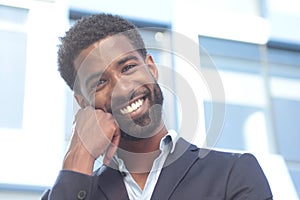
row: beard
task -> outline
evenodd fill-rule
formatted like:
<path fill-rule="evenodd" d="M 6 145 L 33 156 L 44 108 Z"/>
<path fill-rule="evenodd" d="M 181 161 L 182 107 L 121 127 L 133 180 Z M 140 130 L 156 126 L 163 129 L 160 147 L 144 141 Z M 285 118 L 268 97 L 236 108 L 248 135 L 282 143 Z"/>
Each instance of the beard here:
<path fill-rule="evenodd" d="M 157 83 L 149 85 L 146 85 L 138 91 L 134 93 L 131 97 L 131 99 L 140 94 L 145 94 L 144 99 L 148 99 L 149 104 L 149 108 L 147 112 L 137 118 L 133 119 L 129 118 L 128 117 L 118 113 L 113 115 L 119 126 L 121 133 L 121 137 L 125 140 L 136 141 L 148 138 L 154 135 L 161 124 L 162 117 L 162 113 L 163 95 L 161 89 Z"/>

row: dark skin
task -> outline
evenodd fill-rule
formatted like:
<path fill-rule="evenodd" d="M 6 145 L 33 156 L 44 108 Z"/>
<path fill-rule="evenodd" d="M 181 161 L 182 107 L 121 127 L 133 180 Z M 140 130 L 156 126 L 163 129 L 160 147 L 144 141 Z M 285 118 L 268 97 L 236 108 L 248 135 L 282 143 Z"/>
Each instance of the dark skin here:
<path fill-rule="evenodd" d="M 141 117 L 151 109 L 151 99 L 144 95 L 147 90 L 150 96 L 154 96 L 154 82 L 156 83 L 158 76 L 157 68 L 151 56 L 147 55 L 145 59 L 134 49 L 125 36 L 110 36 L 91 45 L 80 53 L 73 62 L 80 81 L 80 93 L 75 93 L 75 97 L 81 108 L 75 119 L 76 124 L 69 149 L 65 157 L 63 165 L 63 170 L 70 170 L 89 175 L 92 175 L 95 160 L 99 155 L 104 155 L 104 164 L 108 165 L 116 151 L 121 149 L 118 154 L 124 161 L 126 166 L 141 189 L 144 188 L 149 172 L 155 159 L 160 154 L 159 145 L 162 138 L 167 134 L 167 130 L 162 119 L 149 131 L 144 131 L 143 126 L 147 126 L 152 123 L 150 118 L 143 118 L 139 126 L 134 126 L 132 121 Z M 121 137 L 122 129 L 114 118 L 114 114 L 118 115 L 122 115 L 123 119 L 133 131 L 128 134 L 141 139 L 136 140 L 132 140 Z M 139 101 L 139 107 L 132 110 L 127 106 Z M 128 101 L 117 101 L 114 104 L 114 99 L 123 99 L 128 96 Z M 131 94 L 135 94 L 134 98 L 130 98 Z"/>

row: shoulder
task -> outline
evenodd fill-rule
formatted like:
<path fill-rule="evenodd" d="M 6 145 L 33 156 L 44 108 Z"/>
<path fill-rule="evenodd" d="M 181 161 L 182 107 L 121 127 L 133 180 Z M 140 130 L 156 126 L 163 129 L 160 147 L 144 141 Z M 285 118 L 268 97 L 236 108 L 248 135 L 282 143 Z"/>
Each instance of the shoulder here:
<path fill-rule="evenodd" d="M 228 152 L 216 150 L 199 148 L 191 144 L 190 149 L 193 149 L 193 151 L 198 157 L 196 161 L 190 171 L 191 177 L 199 178 L 200 182 L 204 180 L 206 184 L 210 185 L 214 185 L 218 188 L 224 188 L 226 191 L 226 196 L 230 199 L 237 197 L 242 197 L 246 199 L 267 199 L 272 197 L 272 195 L 269 184 L 261 167 L 258 161 L 254 155 L 250 153 L 240 153 Z"/>
<path fill-rule="evenodd" d="M 182 154 L 182 156 L 191 157 L 196 157 L 196 165 L 200 166 L 200 167 L 209 171 L 220 171 L 229 173 L 233 170 L 242 171 L 262 171 L 258 162 L 256 158 L 253 154 L 249 153 L 242 153 L 230 152 L 219 150 L 203 148 L 200 148 L 188 142 L 181 138 L 180 138 L 176 145 L 176 149 L 177 145 L 181 147 L 185 145 L 186 153 Z"/>
<path fill-rule="evenodd" d="M 241 153 L 218 150 L 214 149 L 204 148 L 200 148 L 195 145 L 188 142 L 184 139 L 183 138 L 179 138 L 177 142 L 176 146 L 179 146 L 179 148 L 188 150 L 192 152 L 197 152 L 197 156 L 201 159 L 210 160 L 214 160 L 230 162 L 234 162 L 239 161 L 244 162 L 257 162 L 257 160 L 253 154 L 249 153 Z M 186 148 L 181 148 L 184 147 Z"/>
<path fill-rule="evenodd" d="M 218 150 L 206 149 L 198 148 L 199 154 L 199 158 L 202 159 L 209 161 L 217 160 L 219 162 L 228 162 L 232 164 L 236 164 L 236 162 L 249 163 L 256 163 L 258 162 L 256 158 L 253 154 L 249 153 L 245 153 L 229 152 Z"/>
<path fill-rule="evenodd" d="M 194 154 L 194 156 L 198 157 L 199 161 L 214 162 L 234 162 L 242 157 L 246 157 L 246 158 L 250 157 L 255 159 L 253 155 L 247 153 L 245 154 L 238 153 L 232 152 L 228 152 L 212 149 L 204 148 L 200 148 L 193 144 L 192 144 L 184 139 L 183 138 L 179 138 L 176 144 L 176 145 L 175 149 L 178 151 L 175 151 L 176 153 L 188 156 L 190 154 Z M 188 154 L 183 154 L 183 152 L 185 152 Z"/>

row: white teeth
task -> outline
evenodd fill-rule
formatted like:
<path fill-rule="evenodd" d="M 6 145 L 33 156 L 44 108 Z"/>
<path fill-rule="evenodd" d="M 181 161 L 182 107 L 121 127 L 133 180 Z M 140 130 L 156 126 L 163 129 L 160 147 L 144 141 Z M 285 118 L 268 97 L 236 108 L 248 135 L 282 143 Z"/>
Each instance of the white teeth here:
<path fill-rule="evenodd" d="M 136 110 L 142 105 L 144 100 L 142 99 L 138 99 L 138 100 L 134 102 L 130 105 L 129 105 L 124 108 L 120 109 L 120 111 L 123 115 L 128 114 Z"/>

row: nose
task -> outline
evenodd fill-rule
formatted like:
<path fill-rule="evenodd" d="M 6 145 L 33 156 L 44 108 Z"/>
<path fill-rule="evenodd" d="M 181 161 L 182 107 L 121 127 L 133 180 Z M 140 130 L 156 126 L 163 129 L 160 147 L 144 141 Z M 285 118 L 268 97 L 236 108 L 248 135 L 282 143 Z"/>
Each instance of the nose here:
<path fill-rule="evenodd" d="M 128 104 L 135 90 L 136 86 L 135 82 L 131 79 L 125 76 L 121 76 L 113 79 L 115 80 L 110 82 L 113 83 L 111 87 L 111 101 L 110 99 L 111 105 L 111 111 L 118 110 Z"/>
<path fill-rule="evenodd" d="M 135 88 L 135 84 L 133 80 L 125 76 L 116 76 L 112 82 L 112 97 L 125 97 L 130 98 Z"/>

